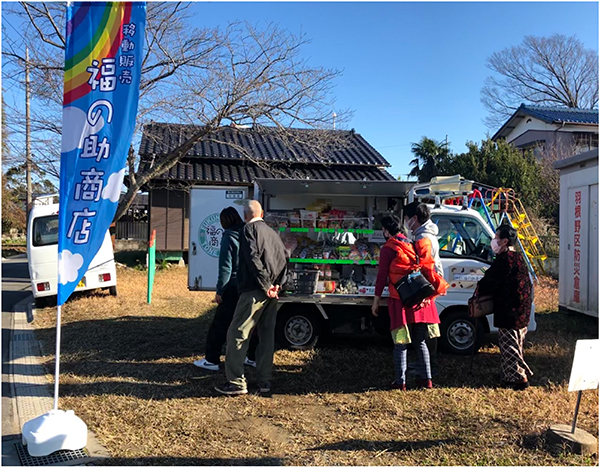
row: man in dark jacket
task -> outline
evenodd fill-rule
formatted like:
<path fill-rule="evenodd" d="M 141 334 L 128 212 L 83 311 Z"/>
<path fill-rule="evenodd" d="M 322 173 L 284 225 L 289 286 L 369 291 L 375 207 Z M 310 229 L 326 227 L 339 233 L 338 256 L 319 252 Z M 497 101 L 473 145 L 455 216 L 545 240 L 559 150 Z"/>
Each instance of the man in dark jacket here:
<path fill-rule="evenodd" d="M 244 362 L 252 330 L 257 327 L 259 342 L 256 352 L 257 375 L 260 394 L 269 394 L 271 390 L 271 378 L 272 374 L 278 293 L 285 278 L 287 262 L 285 247 L 278 234 L 262 220 L 262 207 L 258 201 L 252 200 L 244 208 L 245 225 L 240 236 L 240 263 L 238 273 L 238 286 L 240 294 L 232 322 L 228 330 L 225 366 L 228 383 L 214 388 L 219 392 L 228 395 L 239 395 L 248 393 L 244 373 Z"/>

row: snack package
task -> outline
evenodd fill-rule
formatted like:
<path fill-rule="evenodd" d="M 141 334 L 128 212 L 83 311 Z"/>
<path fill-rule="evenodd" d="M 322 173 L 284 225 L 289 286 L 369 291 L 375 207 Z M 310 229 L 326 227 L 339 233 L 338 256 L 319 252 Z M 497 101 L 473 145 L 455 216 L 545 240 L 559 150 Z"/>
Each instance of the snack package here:
<path fill-rule="evenodd" d="M 366 244 L 360 243 L 362 244 L 357 244 L 357 248 L 360 253 L 361 259 L 366 260 L 370 260 L 371 256 L 369 252 L 369 248 L 367 244 Z"/>
<path fill-rule="evenodd" d="M 339 257 L 339 259 L 348 259 L 351 251 L 351 248 L 348 246 L 339 246 L 337 249 Z"/>
<path fill-rule="evenodd" d="M 329 214 L 327 213 L 321 213 L 318 218 L 317 221 L 317 227 L 320 228 L 325 229 L 323 228 L 328 228 L 328 224 Z"/>
<path fill-rule="evenodd" d="M 315 228 L 316 226 L 316 221 L 318 213 L 318 212 L 314 211 L 304 210 L 300 210 L 301 222 L 301 227 L 310 228 Z"/>
<path fill-rule="evenodd" d="M 299 212 L 293 211 L 295 212 L 290 212 L 288 213 L 289 221 L 289 227 L 301 227 L 301 217 Z"/>
<path fill-rule="evenodd" d="M 372 259 L 378 261 L 379 261 L 380 257 L 380 247 L 376 244 L 370 244 L 370 254 Z"/>
<path fill-rule="evenodd" d="M 357 229 L 367 229 L 368 227 L 368 214 L 365 212 L 358 212 L 357 214 L 356 212 L 355 226 L 353 226 Z"/>
<path fill-rule="evenodd" d="M 356 246 L 352 246 L 349 255 L 349 259 L 354 260 L 359 260 L 362 258 L 361 254 Z"/>
<path fill-rule="evenodd" d="M 329 213 L 329 219 L 328 226 L 329 228 L 338 229 L 341 227 L 342 221 L 346 212 L 340 210 L 332 209 Z"/>
<path fill-rule="evenodd" d="M 343 217 L 343 220 L 341 226 L 344 229 L 351 229 L 355 228 L 356 219 L 356 214 L 355 212 L 347 211 Z"/>

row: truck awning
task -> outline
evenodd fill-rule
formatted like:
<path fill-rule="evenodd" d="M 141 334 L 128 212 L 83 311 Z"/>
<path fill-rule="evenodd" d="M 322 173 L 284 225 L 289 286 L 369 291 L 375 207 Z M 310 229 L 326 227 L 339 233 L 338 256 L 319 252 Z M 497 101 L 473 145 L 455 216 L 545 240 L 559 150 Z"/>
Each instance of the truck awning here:
<path fill-rule="evenodd" d="M 404 198 L 415 183 L 402 181 L 360 181 L 338 180 L 320 180 L 308 179 L 304 180 L 294 179 L 282 179 L 260 178 L 254 180 L 261 192 L 265 194 L 275 195 L 288 194 L 307 194 L 324 196 L 331 195 L 357 196 L 392 197 Z"/>

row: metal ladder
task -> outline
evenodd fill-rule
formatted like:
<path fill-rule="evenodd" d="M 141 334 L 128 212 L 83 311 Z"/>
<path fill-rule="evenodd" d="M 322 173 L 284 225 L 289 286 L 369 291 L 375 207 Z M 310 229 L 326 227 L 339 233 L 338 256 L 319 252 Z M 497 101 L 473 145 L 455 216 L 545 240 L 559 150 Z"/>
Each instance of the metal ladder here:
<path fill-rule="evenodd" d="M 519 245 L 523 253 L 529 268 L 533 276 L 537 281 L 537 275 L 545 273 L 544 261 L 548 258 L 542 244 L 522 203 L 516 196 L 513 189 L 499 188 L 493 192 L 490 204 L 493 212 L 499 214 L 498 227 L 506 219 L 517 231 Z"/>

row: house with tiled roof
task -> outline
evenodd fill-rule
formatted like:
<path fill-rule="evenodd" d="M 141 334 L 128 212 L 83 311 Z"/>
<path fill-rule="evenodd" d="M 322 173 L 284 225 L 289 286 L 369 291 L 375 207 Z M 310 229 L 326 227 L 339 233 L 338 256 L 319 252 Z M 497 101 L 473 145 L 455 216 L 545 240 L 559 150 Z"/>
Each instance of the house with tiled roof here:
<path fill-rule="evenodd" d="M 532 150 L 536 156 L 542 156 L 545 151 L 552 149 L 556 151 L 559 159 L 583 152 L 598 148 L 598 131 L 599 117 L 597 109 L 579 109 L 521 104 L 515 112 L 493 136 L 492 140 L 496 141 L 502 139 L 523 150 Z"/>
<path fill-rule="evenodd" d="M 284 133 L 273 127 L 254 127 L 250 128 L 227 126 L 218 129 L 216 133 L 196 143 L 176 165 L 151 180 L 145 188 L 149 195 L 149 208 L 150 232 L 155 229 L 157 250 L 173 252 L 174 257 L 188 250 L 189 226 L 189 187 L 196 185 L 223 186 L 247 186 L 252 197 L 255 180 L 261 178 L 373 181 L 396 180 L 386 170 L 390 165 L 377 150 L 355 131 L 333 130 L 287 129 Z M 139 150 L 141 171 L 151 166 L 185 142 L 202 128 L 191 125 L 160 123 L 152 123 L 145 126 Z"/>

